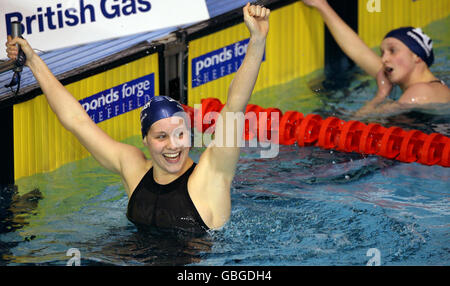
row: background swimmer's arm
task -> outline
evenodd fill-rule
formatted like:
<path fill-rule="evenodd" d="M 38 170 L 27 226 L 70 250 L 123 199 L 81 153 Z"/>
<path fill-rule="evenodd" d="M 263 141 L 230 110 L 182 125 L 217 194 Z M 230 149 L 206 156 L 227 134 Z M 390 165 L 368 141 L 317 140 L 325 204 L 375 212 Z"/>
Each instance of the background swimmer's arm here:
<path fill-rule="evenodd" d="M 103 167 L 116 173 L 121 173 L 123 161 L 132 154 L 137 153 L 130 150 L 131 146 L 115 141 L 93 122 L 79 102 L 72 95 L 56 78 L 45 63 L 32 49 L 26 40 L 17 38 L 13 40 L 8 35 L 7 49 L 8 57 L 15 59 L 17 55 L 17 49 L 14 44 L 19 43 L 27 58 L 26 65 L 30 68 L 39 84 L 47 100 L 49 105 L 63 126 L 69 131 L 75 135 L 80 142 L 94 157 Z"/>
<path fill-rule="evenodd" d="M 345 54 L 349 57 L 361 68 L 371 76 L 376 77 L 377 72 L 382 68 L 382 62 L 380 57 L 364 43 L 357 33 L 354 32 L 339 16 L 327 2 L 326 0 L 303 0 L 304 3 L 317 9 L 321 15 L 324 21 L 334 38 Z"/>
<path fill-rule="evenodd" d="M 386 95 L 385 97 L 381 91 L 381 96 L 378 95 L 357 112 L 354 116 L 364 117 L 368 115 L 381 114 L 390 115 L 407 112 L 418 108 L 427 109 L 435 109 L 436 105 L 428 105 L 430 104 L 440 104 L 429 97 L 436 91 L 427 83 L 418 83 L 408 88 L 397 101 L 385 101 Z M 440 102 L 445 104 L 445 101 Z M 380 94 L 380 88 L 378 93 Z"/>
<path fill-rule="evenodd" d="M 355 113 L 355 117 L 359 119 L 372 115 L 386 114 L 391 115 L 404 112 L 409 110 L 413 108 L 413 102 L 407 100 L 413 95 L 417 95 L 417 93 L 409 89 L 400 97 L 398 101 L 386 100 L 389 95 L 392 91 L 393 85 L 388 79 L 385 74 L 384 70 L 381 69 L 376 75 L 377 83 L 378 88 L 376 96 L 371 100 L 366 103 L 362 108 Z M 423 93 L 422 89 L 419 93 Z"/>
<path fill-rule="evenodd" d="M 364 106 L 355 113 L 354 116 L 355 117 L 359 119 L 366 117 L 366 116 L 385 112 L 382 112 L 382 106 L 384 106 L 388 109 L 391 110 L 395 108 L 395 102 L 391 102 L 385 103 L 386 96 L 382 95 L 379 91 L 376 96 L 371 100 L 367 102 Z"/>
<path fill-rule="evenodd" d="M 397 103 L 391 102 L 385 103 L 386 99 L 392 91 L 393 85 L 388 79 L 383 69 L 380 69 L 376 76 L 377 84 L 378 88 L 376 96 L 365 104 L 362 108 L 355 113 L 356 118 L 362 118 L 369 114 L 386 113 L 392 112 L 397 106 L 398 109 Z"/>
<path fill-rule="evenodd" d="M 368 102 L 365 106 L 356 112 L 353 119 L 360 120 L 366 118 L 370 116 L 377 116 L 381 115 L 388 116 L 406 112 L 412 110 L 416 105 L 407 104 L 397 101 L 388 100 L 377 104 L 376 102 L 372 101 Z"/>

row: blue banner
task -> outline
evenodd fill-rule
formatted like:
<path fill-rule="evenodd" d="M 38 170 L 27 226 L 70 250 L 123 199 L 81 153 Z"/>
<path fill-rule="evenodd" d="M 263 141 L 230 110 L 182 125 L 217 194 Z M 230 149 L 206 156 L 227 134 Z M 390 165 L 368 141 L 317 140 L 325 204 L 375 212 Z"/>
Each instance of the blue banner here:
<path fill-rule="evenodd" d="M 154 80 L 154 73 L 147 75 L 119 85 L 86 98 L 79 101 L 85 110 L 94 122 L 98 123 L 109 119 L 141 107 L 155 95 Z"/>
<path fill-rule="evenodd" d="M 192 59 L 192 86 L 193 88 L 236 72 L 238 70 L 244 59 L 249 41 L 249 39 L 246 39 L 232 44 Z M 264 51 L 263 61 L 265 61 L 265 53 Z"/>

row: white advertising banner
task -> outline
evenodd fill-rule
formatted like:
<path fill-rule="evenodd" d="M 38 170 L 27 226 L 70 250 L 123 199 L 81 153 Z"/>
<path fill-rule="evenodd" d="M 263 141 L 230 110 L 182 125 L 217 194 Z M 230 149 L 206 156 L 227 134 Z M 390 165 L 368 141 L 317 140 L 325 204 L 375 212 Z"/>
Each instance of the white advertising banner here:
<path fill-rule="evenodd" d="M 4 43 L 10 31 L 10 23 L 17 21 L 22 24 L 23 37 L 29 41 L 33 48 L 44 51 L 79 45 L 102 40 L 114 38 L 202 21 L 208 19 L 209 15 L 205 0 L 38 0 L 0 0 L 0 38 Z M 0 58 L 6 58 L 6 52 L 1 48 Z"/>

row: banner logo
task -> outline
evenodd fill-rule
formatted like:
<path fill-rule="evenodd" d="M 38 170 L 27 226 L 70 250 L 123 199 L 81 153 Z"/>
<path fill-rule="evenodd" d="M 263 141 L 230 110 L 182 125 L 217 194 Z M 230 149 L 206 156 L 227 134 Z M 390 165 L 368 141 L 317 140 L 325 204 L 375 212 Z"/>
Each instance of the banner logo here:
<path fill-rule="evenodd" d="M 0 0 L 0 38 L 6 39 L 7 34 L 11 34 L 11 23 L 17 20 L 21 24 L 23 35 L 30 43 L 33 48 L 44 51 L 48 51 L 73 46 L 79 45 L 167 28 L 180 26 L 209 19 L 209 13 L 205 0 L 75 0 Z M 6 58 L 6 52 L 2 49 L 0 53 L 0 58 Z"/>
<path fill-rule="evenodd" d="M 192 86 L 193 88 L 236 72 L 242 63 L 246 53 L 249 39 L 246 39 L 213 51 L 195 58 L 191 60 L 192 68 Z M 262 60 L 265 61 L 265 52 Z"/>
<path fill-rule="evenodd" d="M 99 16 L 95 7 L 91 4 L 87 4 L 84 0 L 80 0 L 77 7 L 71 7 L 63 9 L 61 3 L 56 4 L 56 8 L 51 6 L 47 7 L 37 7 L 34 14 L 26 16 L 20 12 L 13 12 L 5 14 L 5 19 L 8 36 L 11 34 L 10 25 L 13 21 L 18 21 L 22 23 L 22 30 L 24 35 L 29 35 L 36 31 L 43 32 L 49 30 L 61 29 L 65 26 L 74 26 L 84 24 L 88 22 L 96 22 Z M 134 15 L 133 14 L 149 12 L 151 9 L 151 5 L 150 1 L 140 0 L 136 1 L 132 0 L 124 4 L 118 4 L 114 2 L 105 0 L 100 0 L 100 9 L 101 14 L 104 18 L 111 19 L 117 17 Z"/>
<path fill-rule="evenodd" d="M 154 73 L 133 80 L 116 86 L 83 99 L 79 101 L 85 110 L 94 122 L 98 123 L 109 119 L 128 112 L 141 107 L 155 95 L 154 84 Z"/>

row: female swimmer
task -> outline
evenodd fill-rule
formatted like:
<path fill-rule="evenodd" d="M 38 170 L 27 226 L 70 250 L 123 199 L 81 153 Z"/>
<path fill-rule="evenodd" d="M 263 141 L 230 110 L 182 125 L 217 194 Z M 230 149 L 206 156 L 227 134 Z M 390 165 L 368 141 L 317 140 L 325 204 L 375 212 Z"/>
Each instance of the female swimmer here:
<path fill-rule="evenodd" d="M 405 27 L 393 30 L 386 35 L 381 44 L 381 57 L 369 48 L 358 36 L 337 14 L 331 7 L 326 0 L 303 0 L 304 3 L 317 9 L 334 38 L 343 51 L 360 67 L 370 75 L 376 78 L 378 87 L 377 95 L 356 112 L 355 117 L 362 117 L 375 114 L 388 114 L 405 112 L 415 108 L 432 109 L 436 108 L 436 104 L 443 104 L 450 103 L 450 92 L 448 87 L 440 80 L 433 75 L 429 68 L 433 64 L 434 58 L 431 39 L 419 28 Z M 403 93 L 397 101 L 390 101 L 386 100 L 392 90 L 394 84 L 399 85 Z"/>
<path fill-rule="evenodd" d="M 189 156 L 190 131 L 186 126 L 181 105 L 168 97 L 156 96 L 143 107 L 141 115 L 143 142 L 152 157 L 148 160 L 143 152 L 136 147 L 115 141 L 94 123 L 79 103 L 54 76 L 44 62 L 32 49 L 26 40 L 18 38 L 12 39 L 8 35 L 7 50 L 8 57 L 15 60 L 18 50 L 15 44 L 19 44 L 27 57 L 26 65 L 30 68 L 41 87 L 51 108 L 65 128 L 70 131 L 103 167 L 120 175 L 129 198 L 127 217 L 138 226 L 154 226 L 162 228 L 178 228 L 195 231 L 220 228 L 229 220 L 231 207 L 230 188 L 235 172 L 240 150 L 237 146 L 222 147 L 212 142 L 202 154 L 197 165 Z M 250 38 L 246 55 L 229 88 L 227 101 L 220 114 L 224 118 L 230 114 L 244 112 L 255 84 L 263 56 L 269 25 L 270 10 L 261 6 L 247 4 L 243 9 L 244 21 L 250 33 Z M 237 129 L 231 134 L 224 132 L 224 136 L 238 137 L 242 135 L 243 129 Z M 224 121 L 223 130 L 231 130 L 230 126 L 226 126 Z"/>

